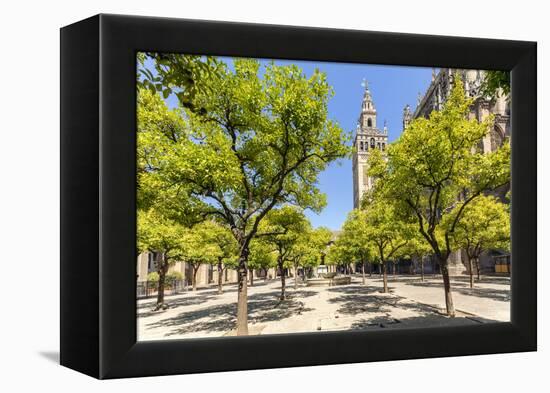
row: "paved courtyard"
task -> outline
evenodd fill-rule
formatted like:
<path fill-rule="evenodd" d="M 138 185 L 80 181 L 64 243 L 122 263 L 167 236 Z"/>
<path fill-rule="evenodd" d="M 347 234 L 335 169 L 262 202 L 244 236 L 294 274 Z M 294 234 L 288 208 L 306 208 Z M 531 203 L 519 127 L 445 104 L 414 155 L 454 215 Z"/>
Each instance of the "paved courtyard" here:
<path fill-rule="evenodd" d="M 261 281 L 256 279 L 254 286 L 248 288 L 249 334 L 273 334 L 356 329 L 384 329 L 460 325 L 467 325 L 510 320 L 510 280 L 506 277 L 484 277 L 470 290 L 467 276 L 452 279 L 453 297 L 458 317 L 450 319 L 444 315 L 444 296 L 441 277 L 427 276 L 422 283 L 419 276 L 405 276 L 389 277 L 390 294 L 381 293 L 382 281 L 378 276 L 367 277 L 366 285 L 362 285 L 361 277 L 357 274 L 350 285 L 327 287 L 312 287 L 300 286 L 294 291 L 293 279 L 287 279 L 287 301 L 279 302 L 280 280 Z M 152 311 L 155 301 L 154 297 L 138 300 L 138 340 L 145 340 L 214 337 L 234 334 L 236 318 L 236 285 L 226 285 L 223 294 L 219 295 L 215 287 L 165 297 L 170 308 L 163 311 Z"/>

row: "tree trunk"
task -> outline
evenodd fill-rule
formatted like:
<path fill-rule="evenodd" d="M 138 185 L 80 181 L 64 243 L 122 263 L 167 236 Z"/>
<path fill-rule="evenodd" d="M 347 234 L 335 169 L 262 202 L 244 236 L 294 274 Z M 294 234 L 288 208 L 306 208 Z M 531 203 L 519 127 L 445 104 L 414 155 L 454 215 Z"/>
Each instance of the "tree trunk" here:
<path fill-rule="evenodd" d="M 363 261 L 362 268 L 362 285 L 364 286 L 366 283 L 365 275 L 366 263 L 367 262 Z"/>
<path fill-rule="evenodd" d="M 223 292 L 223 271 L 222 258 L 218 258 L 218 263 L 217 267 L 218 273 L 218 294 L 224 293 Z"/>
<path fill-rule="evenodd" d="M 298 286 L 298 268 L 296 264 L 294 267 L 294 289 L 297 290 Z"/>
<path fill-rule="evenodd" d="M 253 269 L 249 269 L 250 279 L 250 286 L 252 287 L 254 283 L 253 273 Z"/>
<path fill-rule="evenodd" d="M 387 270 L 386 263 L 383 261 L 381 265 L 382 269 L 383 279 L 383 291 L 384 293 L 388 293 L 388 287 L 387 274 Z"/>
<path fill-rule="evenodd" d="M 424 279 L 424 257 L 422 257 L 420 258 L 421 272 L 421 280 L 423 283 Z"/>
<path fill-rule="evenodd" d="M 445 297 L 446 309 L 448 317 L 455 317 L 455 311 L 452 297 L 450 281 L 446 257 L 445 260 L 440 256 L 438 257 L 440 266 L 441 273 L 443 277 Z"/>
<path fill-rule="evenodd" d="M 237 314 L 237 335 L 239 336 L 248 335 L 248 323 L 247 300 L 247 267 L 248 249 L 243 249 L 239 258 L 239 264 L 237 269 L 238 277 L 238 291 Z"/>
<path fill-rule="evenodd" d="M 165 307 L 164 301 L 165 281 L 166 275 L 168 268 L 168 264 L 164 253 L 162 253 L 160 262 L 159 266 L 157 270 L 159 277 L 157 292 L 157 302 L 155 307 L 155 311 Z"/>
<path fill-rule="evenodd" d="M 200 264 L 199 266 L 194 266 L 196 265 L 192 264 L 193 273 L 192 274 L 192 290 L 195 291 L 197 290 L 197 282 L 196 278 Z"/>
<path fill-rule="evenodd" d="M 475 262 L 477 273 L 477 280 L 480 281 L 480 270 L 479 257 L 477 257 L 475 258 Z"/>
<path fill-rule="evenodd" d="M 470 281 L 469 279 L 470 284 L 470 288 L 473 288 L 474 282 L 474 278 L 473 265 L 472 258 L 469 256 L 467 256 L 469 268 L 469 275 Z"/>
<path fill-rule="evenodd" d="M 281 274 L 280 273 L 281 281 L 281 288 L 280 301 L 285 300 L 285 291 L 286 281 L 284 269 L 282 260 L 281 259 L 278 263 L 278 266 L 280 270 Z"/>
<path fill-rule="evenodd" d="M 396 276 L 397 264 L 395 261 L 393 264 L 393 274 L 394 278 Z"/>

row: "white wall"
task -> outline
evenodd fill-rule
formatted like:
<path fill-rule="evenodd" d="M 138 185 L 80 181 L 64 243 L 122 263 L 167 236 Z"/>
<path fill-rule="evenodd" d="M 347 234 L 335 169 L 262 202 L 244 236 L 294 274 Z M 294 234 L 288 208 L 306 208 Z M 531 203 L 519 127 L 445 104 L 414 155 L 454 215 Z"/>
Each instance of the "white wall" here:
<path fill-rule="evenodd" d="M 541 1 L 500 1 L 497 9 L 492 1 L 462 0 L 451 8 L 450 3 L 439 0 L 402 2 L 342 0 L 329 2 L 285 0 L 259 1 L 153 1 L 149 0 L 39 1 L 4 1 L 1 14 L 1 121 L 0 142 L 2 154 L 1 230 L 3 274 L 2 287 L 2 321 L 0 328 L 3 367 L 2 386 L 18 391 L 46 388 L 62 391 L 94 392 L 98 390 L 118 392 L 122 389 L 133 392 L 170 391 L 276 392 L 283 383 L 286 388 L 319 392 L 368 391 L 390 392 L 394 391 L 451 392 L 477 391 L 518 392 L 529 386 L 547 386 L 547 364 L 550 359 L 547 336 L 542 330 L 543 318 L 549 327 L 548 313 L 539 317 L 539 353 L 499 355 L 258 371 L 98 382 L 55 364 L 59 342 L 58 274 L 59 256 L 59 27 L 100 12 L 359 29 L 532 40 L 539 40 L 539 123 L 541 151 L 548 150 L 549 133 L 545 129 L 542 116 L 543 99 L 548 97 L 550 86 L 540 71 L 550 63 L 545 46 L 549 42 L 548 13 Z M 542 264 L 539 269 L 539 311 L 544 301 L 548 304 L 548 290 L 542 293 L 542 279 L 549 278 Z M 539 174 L 550 173 L 550 155 L 539 154 Z M 25 267 L 23 273 L 28 282 L 21 286 L 21 280 L 10 280 L 18 263 Z M 540 223 L 550 223 L 548 204 L 539 203 Z M 539 196 L 549 195 L 550 181 L 540 181 Z M 550 235 L 545 225 L 540 224 L 539 245 Z M 7 296 L 14 293 L 18 296 L 11 299 Z"/>

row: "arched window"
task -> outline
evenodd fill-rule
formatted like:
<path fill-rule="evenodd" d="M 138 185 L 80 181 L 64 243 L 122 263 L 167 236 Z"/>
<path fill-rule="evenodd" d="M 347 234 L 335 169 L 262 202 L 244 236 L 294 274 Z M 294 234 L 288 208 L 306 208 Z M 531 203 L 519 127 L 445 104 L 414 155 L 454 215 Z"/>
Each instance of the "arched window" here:
<path fill-rule="evenodd" d="M 360 143 L 360 150 L 363 151 L 364 149 L 364 143 L 362 140 Z"/>
<path fill-rule="evenodd" d="M 385 143 L 381 143 L 383 144 L 381 145 L 382 147 L 383 152 L 385 149 Z"/>
<path fill-rule="evenodd" d="M 371 148 L 374 148 L 375 146 L 375 139 L 373 138 L 370 139 L 370 144 Z"/>
<path fill-rule="evenodd" d="M 377 144 L 377 147 L 380 151 L 381 147 L 379 141 Z"/>
<path fill-rule="evenodd" d="M 369 118 L 367 121 L 367 125 L 368 127 L 372 127 L 372 120 Z"/>

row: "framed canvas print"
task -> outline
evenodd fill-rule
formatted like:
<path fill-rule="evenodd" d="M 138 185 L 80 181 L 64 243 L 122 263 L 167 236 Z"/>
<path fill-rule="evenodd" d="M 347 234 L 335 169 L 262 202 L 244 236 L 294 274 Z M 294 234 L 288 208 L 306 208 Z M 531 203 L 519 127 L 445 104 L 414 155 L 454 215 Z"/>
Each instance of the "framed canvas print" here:
<path fill-rule="evenodd" d="M 536 43 L 527 42 L 107 15 L 99 15 L 61 29 L 61 364 L 97 378 L 109 378 L 529 351 L 536 350 Z"/>

